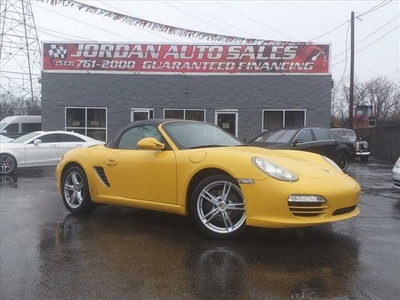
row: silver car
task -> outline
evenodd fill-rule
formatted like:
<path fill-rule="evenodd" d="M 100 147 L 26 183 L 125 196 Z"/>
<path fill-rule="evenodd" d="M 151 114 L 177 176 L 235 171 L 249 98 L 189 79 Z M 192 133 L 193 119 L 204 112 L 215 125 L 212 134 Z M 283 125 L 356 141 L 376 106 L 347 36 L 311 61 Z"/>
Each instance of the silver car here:
<path fill-rule="evenodd" d="M 393 187 L 400 190 L 400 156 L 399 158 L 394 166 L 392 170 L 392 175 Z"/>

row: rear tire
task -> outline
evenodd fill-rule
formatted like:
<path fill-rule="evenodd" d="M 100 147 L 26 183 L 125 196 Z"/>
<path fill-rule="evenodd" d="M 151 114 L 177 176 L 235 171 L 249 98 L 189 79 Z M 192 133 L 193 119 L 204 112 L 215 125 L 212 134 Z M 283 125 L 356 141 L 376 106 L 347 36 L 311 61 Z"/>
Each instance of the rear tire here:
<path fill-rule="evenodd" d="M 89 191 L 89 186 L 86 175 L 82 168 L 77 166 L 73 166 L 68 168 L 63 177 L 62 182 L 62 196 L 64 204 L 69 211 L 73 213 L 87 213 L 95 210 L 98 206 L 92 202 Z"/>
<path fill-rule="evenodd" d="M 234 238 L 243 233 L 246 227 L 246 214 L 244 197 L 236 181 L 225 175 L 212 175 L 202 180 L 195 188 L 191 196 L 189 206 L 189 212 L 192 219 L 198 228 L 209 236 L 218 238 L 227 239 Z"/>
<path fill-rule="evenodd" d="M 341 168 L 343 172 L 347 169 L 349 161 L 348 155 L 343 151 L 341 151 L 337 156 L 336 161 L 337 165 Z"/>

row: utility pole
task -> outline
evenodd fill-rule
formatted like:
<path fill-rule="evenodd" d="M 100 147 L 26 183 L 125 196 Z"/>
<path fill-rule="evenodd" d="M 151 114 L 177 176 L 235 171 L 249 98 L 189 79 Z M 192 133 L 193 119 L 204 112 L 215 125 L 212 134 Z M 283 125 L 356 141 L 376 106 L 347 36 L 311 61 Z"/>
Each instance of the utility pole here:
<path fill-rule="evenodd" d="M 353 127 L 353 115 L 354 95 L 354 52 L 355 54 L 354 45 L 354 12 L 351 12 L 351 50 L 350 71 L 350 90 L 349 101 L 350 99 L 349 108 L 349 128 L 352 129 Z"/>
<path fill-rule="evenodd" d="M 4 94 L 8 96 L 22 100 L 31 99 L 34 101 L 40 101 L 41 93 L 40 82 L 39 84 L 41 67 L 40 62 L 40 47 L 32 8 L 31 4 L 31 0 L 0 0 L 0 94 Z"/>

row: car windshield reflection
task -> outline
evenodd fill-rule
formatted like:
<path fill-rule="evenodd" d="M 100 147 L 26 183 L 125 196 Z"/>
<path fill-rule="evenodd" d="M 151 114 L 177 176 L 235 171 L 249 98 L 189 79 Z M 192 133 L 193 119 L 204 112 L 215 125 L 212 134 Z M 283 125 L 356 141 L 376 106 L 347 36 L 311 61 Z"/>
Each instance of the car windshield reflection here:
<path fill-rule="evenodd" d="M 22 143 L 36 136 L 38 136 L 41 134 L 37 132 L 32 132 L 15 139 L 16 140 L 11 141 L 11 143 Z"/>
<path fill-rule="evenodd" d="M 218 147 L 241 146 L 243 144 L 233 136 L 222 129 L 216 126 L 210 124 L 191 122 L 171 122 L 163 125 L 163 129 L 167 132 L 179 149 L 191 149 L 195 148 Z"/>
<path fill-rule="evenodd" d="M 255 142 L 276 143 L 286 143 L 290 141 L 290 140 L 296 132 L 298 130 L 280 130 L 276 131 L 268 131 L 256 138 Z"/>

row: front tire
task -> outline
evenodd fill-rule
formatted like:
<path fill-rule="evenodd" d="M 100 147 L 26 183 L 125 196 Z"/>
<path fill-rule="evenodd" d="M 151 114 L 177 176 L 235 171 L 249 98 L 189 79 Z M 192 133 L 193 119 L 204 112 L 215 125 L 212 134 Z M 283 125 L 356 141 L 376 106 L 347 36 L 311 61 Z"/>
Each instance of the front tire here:
<path fill-rule="evenodd" d="M 224 175 L 213 175 L 204 179 L 197 185 L 192 194 L 190 199 L 189 208 L 190 215 L 197 227 L 206 234 L 213 237 L 226 239 L 236 237 L 243 233 L 246 227 L 246 214 L 244 197 L 236 181 L 229 177 Z"/>
<path fill-rule="evenodd" d="M 337 165 L 341 168 L 343 172 L 346 171 L 346 170 L 348 166 L 349 160 L 347 155 L 346 152 L 342 151 L 337 155 L 336 161 Z"/>
<path fill-rule="evenodd" d="M 73 166 L 68 168 L 63 177 L 62 182 L 62 196 L 64 204 L 69 211 L 73 213 L 87 213 L 93 211 L 98 207 L 92 202 L 90 195 L 88 181 L 84 171 L 79 166 Z"/>
<path fill-rule="evenodd" d="M 15 169 L 17 165 L 17 163 L 15 159 L 12 155 L 5 153 L 1 154 L 0 155 L 0 174 L 2 175 L 6 175 L 12 173 Z"/>

